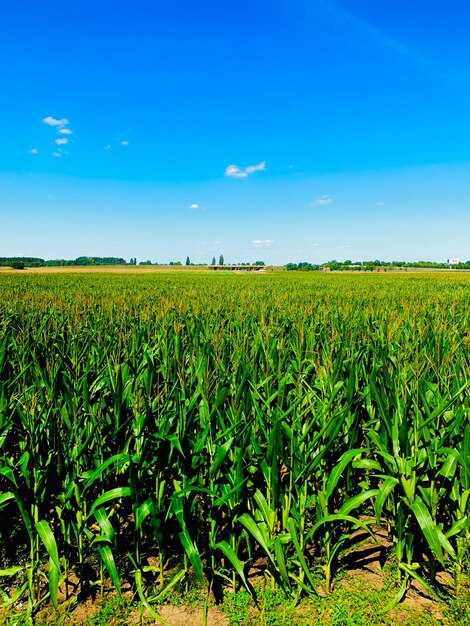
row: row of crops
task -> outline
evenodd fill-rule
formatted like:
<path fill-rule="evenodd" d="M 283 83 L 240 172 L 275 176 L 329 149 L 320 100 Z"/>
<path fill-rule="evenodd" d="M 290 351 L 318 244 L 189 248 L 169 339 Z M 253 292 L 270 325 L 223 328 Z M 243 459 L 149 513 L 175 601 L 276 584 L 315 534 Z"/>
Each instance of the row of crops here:
<path fill-rule="evenodd" d="M 227 585 L 250 585 L 253 570 L 273 580 L 294 597 L 330 589 L 343 551 L 357 530 L 372 537 L 385 528 L 393 546 L 388 556 L 400 573 L 399 597 L 416 578 L 431 591 L 439 591 L 438 574 L 446 571 L 456 587 L 462 584 L 469 556 L 470 434 L 470 275 L 454 274 L 361 276 L 279 274 L 243 276 L 180 273 L 147 275 L 0 275 L 0 592 L 5 606 L 25 601 L 31 614 L 45 599 L 57 604 L 112 584 L 119 592 L 129 584 L 146 606 L 162 599 L 175 586 L 197 579 L 218 594 Z"/>

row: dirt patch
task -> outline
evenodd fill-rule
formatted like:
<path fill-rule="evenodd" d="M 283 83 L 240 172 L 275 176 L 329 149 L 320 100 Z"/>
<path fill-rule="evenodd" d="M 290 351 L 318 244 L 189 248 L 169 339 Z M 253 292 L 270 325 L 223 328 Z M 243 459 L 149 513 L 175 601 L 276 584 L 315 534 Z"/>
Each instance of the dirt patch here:
<path fill-rule="evenodd" d="M 335 585 L 353 591 L 360 589 L 378 591 L 383 590 L 385 578 L 383 569 L 387 560 L 387 554 L 393 548 L 392 544 L 388 539 L 386 531 L 375 527 L 374 532 L 377 542 L 373 541 L 364 531 L 358 531 L 353 535 L 351 546 L 342 561 L 345 572 L 344 578 L 337 581 Z M 429 597 L 428 591 L 416 581 L 412 579 L 410 587 L 407 591 L 404 598 L 393 612 L 399 624 L 406 614 L 406 608 L 430 614 L 439 621 L 443 619 L 441 607 L 438 602 Z M 436 577 L 443 588 L 451 585 L 451 578 L 443 572 Z"/>
<path fill-rule="evenodd" d="M 203 609 L 198 607 L 177 606 L 165 605 L 158 608 L 158 614 L 172 626 L 187 626 L 203 624 Z M 208 609 L 207 622 L 208 626 L 228 626 L 229 621 L 222 611 L 216 608 L 212 607 Z"/>

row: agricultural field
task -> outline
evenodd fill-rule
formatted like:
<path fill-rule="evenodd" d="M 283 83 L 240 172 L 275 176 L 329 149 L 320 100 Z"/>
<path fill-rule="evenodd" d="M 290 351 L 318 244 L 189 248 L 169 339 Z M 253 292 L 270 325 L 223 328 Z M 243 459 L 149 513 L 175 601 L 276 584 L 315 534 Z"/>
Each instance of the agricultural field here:
<path fill-rule="evenodd" d="M 132 599 L 157 621 L 160 605 L 181 592 L 191 594 L 194 588 L 223 605 L 238 598 L 283 597 L 287 607 L 335 596 L 342 580 L 368 567 L 358 550 L 380 551 L 380 569 L 391 573 L 387 611 L 403 602 L 414 588 L 435 601 L 466 603 L 469 598 L 470 521 L 470 273 L 352 275 L 287 272 L 247 275 L 173 272 L 140 274 L 0 273 L 0 592 L 4 615 L 23 614 L 31 623 L 45 607 L 71 610 L 89 597 L 132 594 Z"/>

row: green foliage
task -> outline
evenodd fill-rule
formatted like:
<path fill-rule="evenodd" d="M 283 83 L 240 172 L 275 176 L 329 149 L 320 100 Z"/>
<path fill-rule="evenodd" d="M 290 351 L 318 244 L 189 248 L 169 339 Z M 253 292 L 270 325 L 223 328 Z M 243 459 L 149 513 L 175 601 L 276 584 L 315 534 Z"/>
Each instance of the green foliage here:
<path fill-rule="evenodd" d="M 30 618 L 45 599 L 59 605 L 63 594 L 73 593 L 65 581 L 74 579 L 82 596 L 113 586 L 119 594 L 130 584 L 147 610 L 193 582 L 220 592 L 224 586 L 243 588 L 248 596 L 255 597 L 250 571 L 255 567 L 284 594 L 286 607 L 307 596 L 314 602 L 321 589 L 333 590 L 343 551 L 358 529 L 375 537 L 379 526 L 388 530 L 398 582 L 386 601 L 394 605 L 415 579 L 433 595 L 440 591 L 435 579 L 440 570 L 452 576 L 456 593 L 465 590 L 470 532 L 470 369 L 468 335 L 470 316 L 470 278 L 465 274 L 360 276 L 314 273 L 271 273 L 261 276 L 233 276 L 225 272 L 114 275 L 80 274 L 23 275 L 4 272 L 0 277 L 0 547 L 2 558 L 2 602 L 9 607 L 24 599 Z M 336 623 L 350 618 L 340 613 Z"/>
<path fill-rule="evenodd" d="M 45 260 L 41 258 L 29 257 L 0 257 L 0 266 L 8 266 L 21 265 L 24 267 L 15 267 L 15 269 L 22 269 L 25 267 L 56 267 L 102 265 L 126 265 L 126 259 L 114 257 L 88 257 L 82 256 L 72 260 L 59 259 Z M 129 264 L 136 265 L 136 259 L 132 258 Z"/>
<path fill-rule="evenodd" d="M 302 262 L 298 263 L 289 263 L 285 266 L 288 271 L 300 270 L 303 271 L 317 271 L 319 268 L 319 266 L 306 262 Z"/>
<path fill-rule="evenodd" d="M 117 597 L 109 600 L 103 604 L 95 614 L 84 622 L 84 626 L 107 626 L 112 623 L 115 626 L 127 626 L 129 622 L 130 603 L 122 598 Z"/>
<path fill-rule="evenodd" d="M 390 262 L 378 260 L 358 261 L 353 262 L 349 259 L 342 262 L 341 261 L 333 260 L 322 263 L 322 267 L 327 268 L 333 271 L 340 271 L 345 270 L 349 271 L 398 270 L 410 268 L 423 269 L 449 269 L 446 263 L 426 261 L 390 261 Z M 308 270 L 315 270 L 319 269 L 319 265 L 314 265 L 307 262 L 293 263 L 291 262 L 286 264 L 286 269 L 290 271 L 299 269 Z M 470 269 L 470 261 L 466 261 L 452 266 L 452 270 L 466 269 Z"/>
<path fill-rule="evenodd" d="M 17 270 L 21 270 L 25 269 L 26 265 L 25 264 L 23 261 L 13 261 L 10 263 L 10 267 L 13 269 Z"/>

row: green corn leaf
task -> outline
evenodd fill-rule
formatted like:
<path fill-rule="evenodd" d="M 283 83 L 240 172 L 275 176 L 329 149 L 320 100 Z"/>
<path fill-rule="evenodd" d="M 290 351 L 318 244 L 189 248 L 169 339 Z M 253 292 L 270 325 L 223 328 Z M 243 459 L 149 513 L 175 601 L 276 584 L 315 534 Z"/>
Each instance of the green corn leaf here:
<path fill-rule="evenodd" d="M 340 507 L 339 513 L 343 515 L 348 515 L 352 511 L 356 509 L 367 500 L 372 498 L 379 493 L 379 489 L 375 489 L 371 490 L 368 490 L 356 495 L 351 498 Z"/>
<path fill-rule="evenodd" d="M 447 479 L 452 479 L 455 475 L 457 467 L 458 461 L 458 455 L 455 450 L 444 449 L 440 452 L 446 454 L 446 459 L 439 473 L 441 475 Z"/>
<path fill-rule="evenodd" d="M 404 563 L 399 563 L 398 566 L 411 577 L 418 581 L 423 587 L 427 590 L 431 597 L 437 601 L 440 601 L 441 599 L 435 590 L 431 586 L 423 577 L 418 574 L 416 570 L 408 566 Z"/>
<path fill-rule="evenodd" d="M 148 598 L 146 598 L 143 589 L 142 578 L 142 574 L 140 570 L 135 570 L 134 577 L 137 591 L 140 600 L 142 604 L 147 610 L 156 622 L 165 626 L 170 626 L 172 625 L 159 615 L 150 604 Z"/>
<path fill-rule="evenodd" d="M 161 603 L 168 595 L 172 589 L 176 586 L 180 584 L 187 574 L 186 569 L 181 569 L 175 574 L 171 580 L 167 583 L 163 589 L 156 594 L 148 597 L 149 602 Z"/>
<path fill-rule="evenodd" d="M 339 462 L 332 471 L 329 478 L 327 483 L 325 492 L 325 496 L 327 500 L 331 497 L 337 485 L 339 480 L 348 464 L 357 456 L 363 454 L 366 450 L 358 448 L 347 451 L 341 457 Z"/>
<path fill-rule="evenodd" d="M 436 418 L 444 413 L 456 401 L 458 401 L 462 393 L 470 386 L 470 381 L 463 384 L 457 391 L 454 395 L 448 398 L 437 407 L 430 416 L 420 427 L 420 431 L 431 423 L 435 422 Z"/>
<path fill-rule="evenodd" d="M 6 608 L 11 606 L 17 603 L 26 591 L 28 587 L 28 580 L 20 586 L 15 591 L 11 597 L 8 597 L 6 593 L 0 587 L 0 594 L 2 595 L 3 601 L 2 608 Z"/>
<path fill-rule="evenodd" d="M 428 509 L 420 496 L 416 496 L 414 502 L 408 502 L 408 506 L 413 512 L 426 540 L 434 555 L 441 564 L 444 565 L 444 559 L 441 542 L 441 539 Z"/>
<path fill-rule="evenodd" d="M 308 580 L 311 586 L 311 591 L 317 594 L 315 582 L 312 575 L 310 569 L 307 564 L 302 550 L 300 544 L 297 532 L 297 528 L 295 520 L 293 518 L 289 518 L 288 523 L 288 527 L 294 546 L 297 558 L 303 571 L 307 577 Z"/>
<path fill-rule="evenodd" d="M 50 594 L 53 605 L 57 610 L 58 604 L 58 593 L 60 570 L 60 566 L 57 546 L 55 538 L 49 525 L 45 520 L 35 523 L 35 527 L 49 555 L 49 566 L 48 575 Z"/>
<path fill-rule="evenodd" d="M 106 545 L 98 547 L 98 552 L 107 571 L 119 596 L 122 597 L 122 593 L 121 588 L 119 575 L 116 566 L 113 554 L 110 546 Z"/>
<path fill-rule="evenodd" d="M 9 568 L 0 570 L 0 577 L 7 577 L 14 576 L 24 569 L 24 567 L 22 566 L 16 566 Z"/>
<path fill-rule="evenodd" d="M 195 573 L 201 584 L 204 584 L 203 569 L 201 558 L 196 546 L 190 537 L 188 532 L 184 529 L 179 535 L 180 540 L 193 567 Z"/>
<path fill-rule="evenodd" d="M 318 529 L 322 526 L 330 523 L 347 522 L 351 524 L 355 527 L 360 528 L 368 533 L 376 541 L 375 535 L 369 527 L 371 523 L 371 520 L 365 521 L 360 520 L 352 516 L 340 514 L 341 513 L 335 513 L 326 516 L 318 521 L 311 529 L 307 535 L 307 539 L 313 536 Z"/>
<path fill-rule="evenodd" d="M 375 504 L 376 523 L 380 527 L 383 508 L 389 496 L 392 492 L 395 487 L 399 482 L 395 477 L 389 477 L 384 480 L 379 489 Z"/>
<path fill-rule="evenodd" d="M 465 514 L 465 516 L 456 521 L 449 530 L 445 533 L 445 537 L 448 539 L 456 535 L 460 534 L 464 531 L 470 529 L 470 522 L 469 518 Z"/>
<path fill-rule="evenodd" d="M 100 527 L 103 532 L 105 537 L 111 542 L 115 539 L 115 532 L 113 527 L 108 517 L 104 508 L 101 508 L 94 511 L 94 515 Z"/>
<path fill-rule="evenodd" d="M 258 543 L 263 549 L 272 561 L 272 556 L 268 544 L 269 540 L 261 530 L 260 528 L 249 514 L 245 513 L 238 518 L 238 520 L 248 531 L 251 535 Z"/>
<path fill-rule="evenodd" d="M 15 499 L 15 495 L 11 492 L 7 492 L 0 494 L 0 507 L 3 507 L 4 504 L 11 500 L 13 500 Z"/>
<path fill-rule="evenodd" d="M 4 467 L 0 467 L 0 475 L 2 475 L 6 477 L 15 487 L 18 487 L 14 474 L 11 468 L 6 466 L 2 466 Z"/>
<path fill-rule="evenodd" d="M 228 452 L 235 438 L 231 437 L 227 442 L 220 446 L 218 446 L 215 458 L 210 470 L 210 476 L 214 477 L 220 467 L 223 463 Z"/>
<path fill-rule="evenodd" d="M 215 549 L 219 549 L 228 559 L 232 564 L 243 583 L 246 589 L 251 593 L 251 591 L 247 581 L 244 573 L 243 564 L 239 559 L 235 552 L 229 544 L 225 541 L 220 541 L 212 547 Z"/>
<path fill-rule="evenodd" d="M 215 500 L 213 504 L 217 507 L 220 507 L 227 503 L 234 495 L 238 494 L 243 486 L 248 480 L 248 478 L 245 478 L 234 486 L 234 487 Z"/>
<path fill-rule="evenodd" d="M 290 587 L 291 586 L 286 564 L 283 547 L 283 543 L 287 542 L 282 542 L 278 535 L 274 541 L 274 552 L 276 565 L 279 572 L 283 581 Z M 290 542 L 290 535 L 289 540 Z"/>
<path fill-rule="evenodd" d="M 382 469 L 381 465 L 379 462 L 372 459 L 360 459 L 352 462 L 352 467 L 356 469 L 376 470 L 379 471 Z"/>
<path fill-rule="evenodd" d="M 136 509 L 135 520 L 136 530 L 140 530 L 144 521 L 148 515 L 150 515 L 154 509 L 154 504 L 153 499 L 149 498 Z"/>
<path fill-rule="evenodd" d="M 100 479 L 104 471 L 110 466 L 117 463 L 117 467 L 129 462 L 129 454 L 117 454 L 111 457 L 104 462 L 95 470 L 86 473 L 83 477 L 87 479 L 83 487 L 84 491 L 88 489 L 96 480 Z"/>
<path fill-rule="evenodd" d="M 269 506 L 264 496 L 258 488 L 254 495 L 254 500 L 258 506 L 258 510 L 261 512 L 262 518 L 269 528 L 271 528 L 273 514 L 275 516 L 276 514 Z"/>
<path fill-rule="evenodd" d="M 93 514 L 96 509 L 109 502 L 116 499 L 127 497 L 132 495 L 132 490 L 128 487 L 119 487 L 110 490 L 99 496 L 93 503 L 90 510 L 90 515 Z"/>

